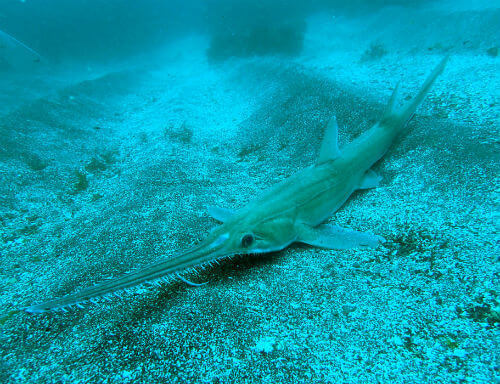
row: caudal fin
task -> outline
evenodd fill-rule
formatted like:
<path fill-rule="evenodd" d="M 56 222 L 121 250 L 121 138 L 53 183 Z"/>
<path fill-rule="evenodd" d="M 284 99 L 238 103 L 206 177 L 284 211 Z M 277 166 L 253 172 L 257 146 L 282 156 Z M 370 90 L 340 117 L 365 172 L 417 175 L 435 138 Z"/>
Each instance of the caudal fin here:
<path fill-rule="evenodd" d="M 400 119 L 404 127 L 412 117 L 418 107 L 424 99 L 437 78 L 443 71 L 445 67 L 449 57 L 448 55 L 443 58 L 428 77 L 421 88 L 418 94 L 410 101 L 399 111 L 393 111 Z M 391 97 L 392 103 L 394 102 L 393 97 Z"/>

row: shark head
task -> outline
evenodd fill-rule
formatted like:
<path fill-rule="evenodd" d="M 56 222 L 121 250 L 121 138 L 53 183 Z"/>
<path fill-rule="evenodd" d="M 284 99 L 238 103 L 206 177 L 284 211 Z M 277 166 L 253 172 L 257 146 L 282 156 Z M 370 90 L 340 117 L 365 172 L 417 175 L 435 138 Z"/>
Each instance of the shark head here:
<path fill-rule="evenodd" d="M 31 313 L 40 313 L 57 310 L 65 310 L 73 306 L 81 307 L 85 303 L 99 297 L 109 298 L 110 294 L 123 290 L 146 283 L 153 283 L 172 276 L 176 276 L 188 283 L 193 284 L 182 278 L 179 274 L 196 268 L 205 266 L 237 254 L 247 254 L 277 251 L 284 248 L 295 240 L 293 224 L 292 220 L 278 218 L 262 220 L 254 219 L 250 216 L 245 218 L 234 218 L 213 229 L 205 240 L 192 248 L 144 268 L 88 288 L 74 294 L 27 307 L 22 310 Z"/>
<path fill-rule="evenodd" d="M 203 242 L 199 244 L 197 251 L 198 256 L 204 255 L 203 259 L 218 259 L 237 254 L 244 254 L 265 253 L 277 251 L 285 248 L 296 240 L 293 220 L 286 218 L 275 218 L 262 220 L 245 217 L 245 218 L 230 220 L 220 226 L 215 228 Z"/>

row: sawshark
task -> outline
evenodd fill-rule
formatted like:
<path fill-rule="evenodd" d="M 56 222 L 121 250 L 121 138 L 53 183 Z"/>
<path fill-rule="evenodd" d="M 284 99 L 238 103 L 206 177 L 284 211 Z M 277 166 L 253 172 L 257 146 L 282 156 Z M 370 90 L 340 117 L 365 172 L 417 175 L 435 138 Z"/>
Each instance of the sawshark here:
<path fill-rule="evenodd" d="M 212 230 L 204 240 L 186 251 L 139 269 L 71 294 L 22 308 L 26 312 L 35 314 L 53 311 L 63 311 L 102 299 L 110 299 L 112 295 L 120 296 L 123 291 L 147 284 L 159 284 L 176 277 L 188 283 L 196 285 L 180 275 L 208 266 L 235 255 L 267 253 L 281 250 L 296 242 L 327 249 L 347 249 L 359 247 L 376 247 L 385 240 L 381 236 L 322 223 L 341 207 L 355 190 L 378 187 L 381 178 L 370 168 L 384 156 L 396 138 L 405 132 L 409 121 L 439 75 L 443 71 L 447 61 L 445 56 L 430 74 L 416 96 L 400 108 L 395 107 L 399 83 L 394 90 L 381 120 L 339 151 L 338 144 L 338 128 L 336 118 L 332 117 L 327 125 L 316 163 L 300 171 L 274 186 L 244 207 L 235 211 L 215 207 L 209 208 L 209 214 L 223 224 Z"/>

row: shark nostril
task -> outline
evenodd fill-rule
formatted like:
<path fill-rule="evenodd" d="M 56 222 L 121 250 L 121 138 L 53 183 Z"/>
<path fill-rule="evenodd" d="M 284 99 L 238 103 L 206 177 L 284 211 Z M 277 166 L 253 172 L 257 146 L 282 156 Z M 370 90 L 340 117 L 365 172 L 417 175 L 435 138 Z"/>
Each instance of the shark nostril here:
<path fill-rule="evenodd" d="M 251 234 L 248 234 L 244 235 L 241 241 L 241 245 L 245 248 L 249 247 L 253 243 L 254 239 L 254 236 Z"/>

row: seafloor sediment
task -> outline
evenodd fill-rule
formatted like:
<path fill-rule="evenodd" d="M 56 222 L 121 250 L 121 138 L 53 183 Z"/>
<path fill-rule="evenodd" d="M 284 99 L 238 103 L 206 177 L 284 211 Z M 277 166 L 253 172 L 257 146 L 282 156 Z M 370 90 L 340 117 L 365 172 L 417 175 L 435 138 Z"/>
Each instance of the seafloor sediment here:
<path fill-rule="evenodd" d="M 385 11 L 362 20 L 316 15 L 309 19 L 302 55 L 296 58 L 232 59 L 223 63 L 208 63 L 204 53 L 208 41 L 201 35 L 174 42 L 146 63 L 137 58 L 128 66 L 99 68 L 76 79 L 53 74 L 54 79 L 37 79 L 35 97 L 24 91 L 10 101 L 7 91 L 0 121 L 2 144 L 0 155 L 0 301 L 3 314 L 20 307 L 73 292 L 100 281 L 166 257 L 199 241 L 217 223 L 206 214 L 206 206 L 241 207 L 259 192 L 315 160 L 324 126 L 333 113 L 339 121 L 341 146 L 378 120 L 395 83 L 401 81 L 403 99 L 415 93 L 429 71 L 446 53 L 451 55 L 448 66 L 412 121 L 410 131 L 374 169 L 384 178 L 379 188 L 354 194 L 345 206 L 330 219 L 333 223 L 382 235 L 387 241 L 377 249 L 333 251 L 293 245 L 280 253 L 240 257 L 204 271 L 191 279 L 209 284 L 194 288 L 180 282 L 138 291 L 109 303 L 90 305 L 83 310 L 34 316 L 22 313 L 2 317 L 0 340 L 0 381 L 30 383 L 125 382 L 214 383 L 339 383 L 343 382 L 438 383 L 468 382 L 491 383 L 499 379 L 498 228 L 499 57 L 492 57 L 474 34 L 466 50 L 454 36 L 453 22 L 474 23 L 474 17 L 435 9 L 414 13 L 417 23 L 432 14 L 449 34 L 437 38 L 432 25 L 420 30 L 420 40 L 410 31 L 387 30 L 369 38 L 369 30 L 387 19 Z M 57 81 L 58 91 L 44 92 L 45 88 Z M 10 78 L 12 94 L 19 84 Z"/>

